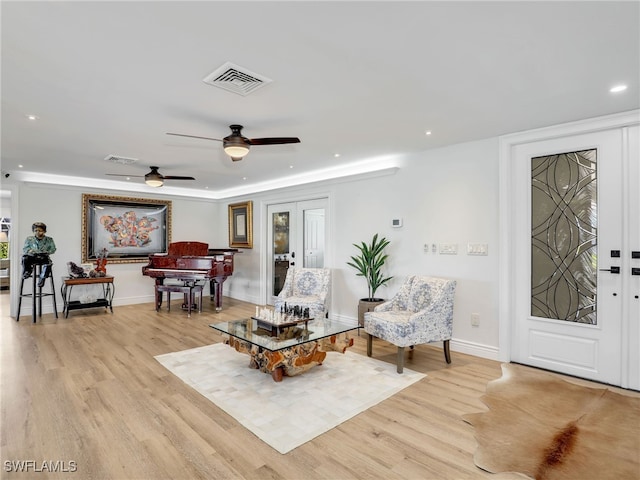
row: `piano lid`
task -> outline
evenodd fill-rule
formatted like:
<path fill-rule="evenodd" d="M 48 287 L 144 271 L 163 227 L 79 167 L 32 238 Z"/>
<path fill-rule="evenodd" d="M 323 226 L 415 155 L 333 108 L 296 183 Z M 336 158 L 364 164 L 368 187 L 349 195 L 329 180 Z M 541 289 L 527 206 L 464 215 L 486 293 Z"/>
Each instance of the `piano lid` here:
<path fill-rule="evenodd" d="M 207 256 L 209 247 L 207 243 L 192 241 L 182 241 L 180 242 L 173 242 L 169 244 L 167 255 L 184 256 Z"/>

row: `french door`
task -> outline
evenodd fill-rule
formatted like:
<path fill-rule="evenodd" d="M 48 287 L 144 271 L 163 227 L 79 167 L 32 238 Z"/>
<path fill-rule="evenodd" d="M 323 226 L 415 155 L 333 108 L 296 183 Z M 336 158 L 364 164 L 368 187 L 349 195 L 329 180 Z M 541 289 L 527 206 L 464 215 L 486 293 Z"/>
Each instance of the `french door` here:
<path fill-rule="evenodd" d="M 279 293 L 283 286 L 287 270 L 291 267 L 324 268 L 328 242 L 327 215 L 328 211 L 326 198 L 319 199 L 269 205 L 267 209 L 268 222 L 267 249 L 267 298 L 269 304 L 273 304 L 275 296 Z"/>
<path fill-rule="evenodd" d="M 640 267 L 640 201 L 637 193 L 640 177 L 638 143 L 639 129 L 636 125 L 538 140 L 514 145 L 511 152 L 512 224 L 513 320 L 511 326 L 511 360 L 521 363 L 624 387 L 640 389 L 640 357 L 637 350 L 640 337 L 640 271 L 635 267 Z"/>

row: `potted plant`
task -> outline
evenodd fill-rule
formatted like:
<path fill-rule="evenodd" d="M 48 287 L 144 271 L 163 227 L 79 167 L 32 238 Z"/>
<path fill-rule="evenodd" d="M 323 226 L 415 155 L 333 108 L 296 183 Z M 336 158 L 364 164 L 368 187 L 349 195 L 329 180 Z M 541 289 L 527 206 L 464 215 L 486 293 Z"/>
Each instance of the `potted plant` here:
<path fill-rule="evenodd" d="M 389 245 L 390 241 L 383 237 L 379 238 L 376 232 L 369 244 L 363 242 L 360 244 L 352 244 L 360 251 L 359 255 L 350 257 L 351 261 L 346 263 L 357 270 L 357 275 L 365 277 L 368 288 L 368 297 L 360 299 L 358 309 L 358 322 L 361 327 L 364 326 L 364 313 L 368 311 L 372 311 L 375 306 L 385 301 L 384 299 L 375 297 L 377 289 L 386 283 L 394 277 L 384 277 L 381 270 L 388 257 L 384 252 L 385 247 Z"/>

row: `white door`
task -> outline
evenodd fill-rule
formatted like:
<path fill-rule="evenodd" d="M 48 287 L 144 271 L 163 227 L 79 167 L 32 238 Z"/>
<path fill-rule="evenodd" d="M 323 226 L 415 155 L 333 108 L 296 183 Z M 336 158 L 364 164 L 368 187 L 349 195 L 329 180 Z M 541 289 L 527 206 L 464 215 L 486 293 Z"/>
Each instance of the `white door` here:
<path fill-rule="evenodd" d="M 318 199 L 268 205 L 267 210 L 268 221 L 267 250 L 267 300 L 269 304 L 274 304 L 274 298 L 280 291 L 284 283 L 287 271 L 289 267 L 325 268 L 326 246 L 328 244 L 326 222 L 328 200 L 324 198 Z"/>
<path fill-rule="evenodd" d="M 325 208 L 305 208 L 302 213 L 303 217 L 303 226 L 304 230 L 303 241 L 303 266 L 309 268 L 324 268 L 325 238 Z"/>
<path fill-rule="evenodd" d="M 637 234 L 640 222 L 637 214 L 632 217 L 631 201 L 637 202 L 626 187 L 631 164 L 637 169 L 638 158 L 630 159 L 627 127 L 519 144 L 512 147 L 511 182 L 514 214 L 512 227 L 513 239 L 514 314 L 511 339 L 511 360 L 517 362 L 615 385 L 629 386 L 638 381 L 637 365 L 638 355 L 630 350 L 638 344 L 638 277 L 632 276 L 631 232 Z M 629 292 L 635 281 L 636 294 Z M 634 128 L 636 138 L 639 130 Z"/>
<path fill-rule="evenodd" d="M 628 147 L 628 168 L 623 174 L 625 180 L 624 191 L 629 200 L 625 216 L 626 229 L 622 232 L 628 236 L 628 248 L 631 252 L 630 264 L 629 269 L 632 275 L 623 272 L 623 280 L 629 279 L 628 288 L 623 290 L 624 294 L 630 300 L 623 305 L 628 308 L 623 311 L 623 318 L 629 318 L 628 322 L 623 324 L 623 339 L 628 340 L 623 343 L 623 355 L 628 358 L 628 367 L 623 366 L 623 379 L 627 376 L 628 382 L 621 384 L 626 388 L 640 390 L 640 125 L 626 129 L 623 133 L 623 145 Z"/>

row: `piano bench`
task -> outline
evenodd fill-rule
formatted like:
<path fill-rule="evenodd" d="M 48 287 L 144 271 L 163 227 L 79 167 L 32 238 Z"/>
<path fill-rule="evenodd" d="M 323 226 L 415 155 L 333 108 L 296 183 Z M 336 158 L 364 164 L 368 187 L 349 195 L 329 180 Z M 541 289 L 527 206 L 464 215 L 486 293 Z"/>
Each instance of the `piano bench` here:
<path fill-rule="evenodd" d="M 172 292 L 183 293 L 184 295 L 184 301 L 187 307 L 188 317 L 190 317 L 194 300 L 194 293 L 199 292 L 198 312 L 202 313 L 202 299 L 203 285 L 194 284 L 190 285 L 156 285 L 156 291 L 161 295 L 157 295 L 157 298 L 161 298 L 162 291 L 167 293 L 167 310 L 170 311 L 170 296 Z M 161 299 L 156 306 L 156 311 L 158 311 L 160 307 Z"/>

